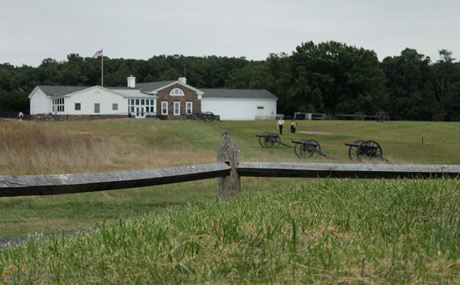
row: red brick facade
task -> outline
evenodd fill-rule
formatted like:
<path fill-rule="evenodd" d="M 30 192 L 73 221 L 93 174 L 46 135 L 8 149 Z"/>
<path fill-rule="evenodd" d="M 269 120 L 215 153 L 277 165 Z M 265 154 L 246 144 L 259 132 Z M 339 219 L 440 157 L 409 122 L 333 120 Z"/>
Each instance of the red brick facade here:
<path fill-rule="evenodd" d="M 158 115 L 169 120 L 178 119 L 183 119 L 186 112 L 186 102 L 192 102 L 192 113 L 196 113 L 201 112 L 201 100 L 198 99 L 198 95 L 195 91 L 184 86 L 178 83 L 158 91 L 157 96 L 157 115 Z M 180 96 L 176 96 L 170 95 L 171 91 L 176 88 L 181 89 L 184 95 Z M 174 102 L 180 102 L 180 115 L 174 115 Z M 163 114 L 162 106 L 162 102 L 168 102 L 168 109 L 167 116 Z"/>

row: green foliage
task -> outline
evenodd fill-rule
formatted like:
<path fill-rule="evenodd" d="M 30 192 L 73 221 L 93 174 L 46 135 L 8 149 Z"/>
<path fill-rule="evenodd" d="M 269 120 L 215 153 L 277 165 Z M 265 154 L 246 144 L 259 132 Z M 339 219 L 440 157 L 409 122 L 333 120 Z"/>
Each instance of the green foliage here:
<path fill-rule="evenodd" d="M 385 58 L 382 63 L 382 67 L 387 77 L 387 89 L 390 95 L 390 103 L 386 109 L 391 113 L 394 119 L 429 120 L 436 119 L 441 109 L 440 103 L 435 96 L 431 78 L 430 58 L 417 53 L 417 51 L 412 49 L 406 49 L 402 51 L 400 56 L 390 57 Z"/>
<path fill-rule="evenodd" d="M 29 103 L 28 93 L 19 91 L 0 91 L 0 112 L 19 112 L 28 113 L 30 104 Z"/>
<path fill-rule="evenodd" d="M 376 54 L 372 51 L 356 48 L 332 41 L 316 45 L 312 42 L 304 43 L 295 50 L 289 59 L 287 77 L 282 83 L 285 96 L 280 94 L 280 99 L 285 101 L 285 112 L 292 113 L 299 110 L 310 112 L 341 113 L 352 114 L 360 110 L 373 114 L 383 106 L 385 97 L 383 91 L 384 75 L 380 68 Z"/>

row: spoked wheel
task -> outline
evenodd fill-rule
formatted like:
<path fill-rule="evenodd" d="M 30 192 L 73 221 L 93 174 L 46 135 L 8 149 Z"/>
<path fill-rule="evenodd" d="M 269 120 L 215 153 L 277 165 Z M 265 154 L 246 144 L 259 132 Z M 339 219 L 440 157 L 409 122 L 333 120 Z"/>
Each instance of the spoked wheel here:
<path fill-rule="evenodd" d="M 321 151 L 321 148 L 318 142 L 312 139 L 308 139 L 310 140 L 306 140 L 302 145 L 301 150 L 301 154 L 303 158 L 316 158 L 320 155 Z"/>
<path fill-rule="evenodd" d="M 303 143 L 297 143 L 294 148 L 294 151 L 297 157 L 306 159 L 309 158 L 316 158 L 320 155 L 321 151 L 321 148 L 318 142 L 312 139 L 300 139 L 302 140 L 298 140 Z"/>
<path fill-rule="evenodd" d="M 264 139 L 264 144 L 265 148 L 278 148 L 280 144 L 280 139 L 279 135 L 278 135 L 274 133 L 267 133 Z"/>
<path fill-rule="evenodd" d="M 374 158 L 383 159 L 382 154 L 382 149 L 378 143 L 374 141 L 370 140 L 361 143 L 357 151 L 357 157 L 360 161 L 363 158 Z"/>
<path fill-rule="evenodd" d="M 265 145 L 265 143 L 266 135 L 270 134 L 267 132 L 265 132 L 261 135 L 265 135 L 265 136 L 260 136 L 259 139 L 259 143 L 262 148 L 263 148 L 267 147 Z"/>
<path fill-rule="evenodd" d="M 296 143 L 294 147 L 294 151 L 297 157 L 299 158 L 303 158 L 302 153 L 302 148 L 305 141 L 308 141 L 305 139 L 300 139 L 299 141 L 303 143 Z"/>
<path fill-rule="evenodd" d="M 358 147 L 352 146 L 350 146 L 349 151 L 349 156 L 350 160 L 356 159 L 355 158 L 359 160 L 358 153 L 359 145 Z M 354 144 L 356 144 L 361 145 L 363 142 L 363 140 L 358 140 L 353 143 Z"/>

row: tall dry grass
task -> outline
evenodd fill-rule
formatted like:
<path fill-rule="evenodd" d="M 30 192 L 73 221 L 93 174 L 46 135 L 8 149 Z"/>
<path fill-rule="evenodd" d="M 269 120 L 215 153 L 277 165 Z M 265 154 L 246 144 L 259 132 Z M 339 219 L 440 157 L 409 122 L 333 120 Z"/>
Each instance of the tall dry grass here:
<path fill-rule="evenodd" d="M 168 135 L 164 135 L 162 131 L 163 127 L 157 122 L 151 120 L 149 125 L 145 124 L 146 134 L 141 137 L 136 133 L 125 132 L 130 127 L 110 129 L 118 124 L 124 124 L 123 120 L 118 120 L 122 122 L 103 122 L 103 128 L 92 128 L 91 124 L 102 124 L 98 122 L 42 122 L 20 121 L 0 121 L 0 175 L 22 175 L 111 171 L 153 168 L 192 164 L 208 163 L 215 161 L 215 154 L 211 151 L 197 150 L 191 151 L 192 146 L 184 141 L 175 141 L 171 144 L 168 140 Z"/>

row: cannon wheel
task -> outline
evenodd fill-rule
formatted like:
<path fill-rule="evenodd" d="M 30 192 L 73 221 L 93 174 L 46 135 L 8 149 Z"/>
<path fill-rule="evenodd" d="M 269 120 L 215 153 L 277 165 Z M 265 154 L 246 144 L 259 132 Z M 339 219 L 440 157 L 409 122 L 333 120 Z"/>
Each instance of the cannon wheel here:
<path fill-rule="evenodd" d="M 379 122 L 386 122 L 390 120 L 390 116 L 388 112 L 380 111 L 381 112 L 377 112 L 375 116 L 376 117 L 376 121 Z"/>
<path fill-rule="evenodd" d="M 299 139 L 301 140 L 298 140 L 302 142 L 301 144 L 297 143 L 295 144 L 294 151 L 297 157 L 302 158 L 303 158 L 303 156 L 302 149 L 304 144 L 303 142 L 308 141 L 307 139 Z"/>
<path fill-rule="evenodd" d="M 294 151 L 297 157 L 302 158 L 316 158 L 320 155 L 321 151 L 321 149 L 320 144 L 316 141 L 312 139 L 302 139 L 299 141 L 303 142 L 301 144 L 297 143 L 294 148 Z"/>
<path fill-rule="evenodd" d="M 350 160 L 353 160 L 355 158 L 359 159 L 358 154 L 358 150 L 359 146 L 357 147 L 354 146 L 350 146 L 349 149 L 349 156 Z M 358 140 L 353 143 L 355 144 L 359 144 L 359 145 L 365 141 L 362 140 Z"/>
<path fill-rule="evenodd" d="M 265 139 L 267 134 L 269 134 L 269 132 L 265 132 L 261 135 L 266 135 L 264 136 L 260 136 L 259 139 L 259 143 L 262 148 L 263 148 L 267 147 L 265 145 Z"/>
<path fill-rule="evenodd" d="M 366 119 L 366 115 L 363 112 L 359 111 L 354 114 L 354 119 L 357 120 L 364 120 Z"/>
<path fill-rule="evenodd" d="M 357 151 L 357 157 L 360 161 L 362 157 L 367 158 L 376 158 L 383 159 L 382 154 L 382 149 L 380 145 L 376 142 L 371 140 L 369 140 L 361 143 Z"/>
<path fill-rule="evenodd" d="M 204 117 L 203 120 L 206 122 L 211 122 L 213 120 L 214 116 L 215 115 L 211 112 L 208 112 L 204 113 Z"/>
<path fill-rule="evenodd" d="M 280 144 L 281 140 L 279 135 L 275 133 L 270 133 L 266 132 L 265 135 L 265 137 L 261 137 L 259 140 L 259 144 L 261 142 L 261 138 L 263 142 L 262 143 L 264 148 L 278 148 Z"/>
<path fill-rule="evenodd" d="M 310 139 L 308 140 L 306 140 L 305 143 L 302 144 L 301 151 L 302 157 L 307 158 L 316 158 L 320 155 L 321 151 L 321 149 L 320 145 L 316 140 Z"/>

